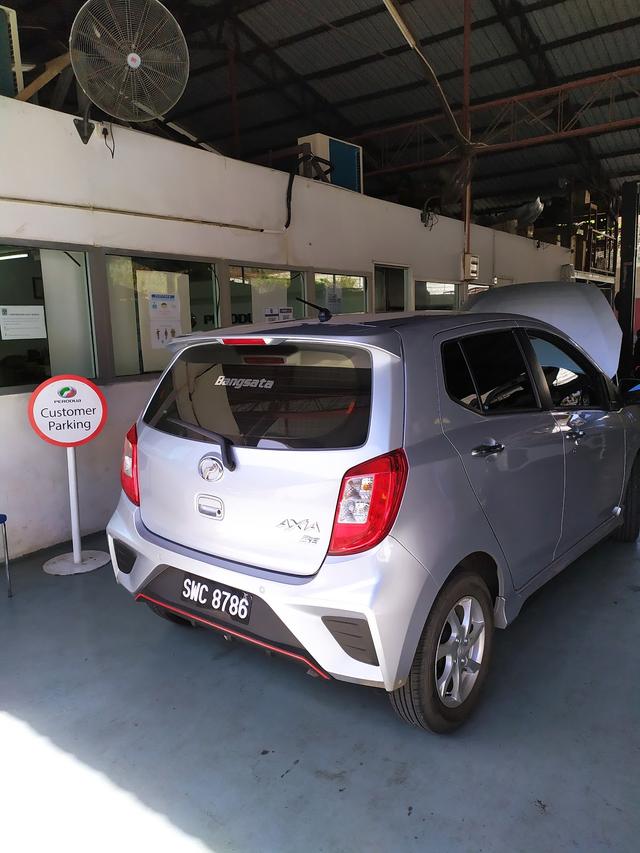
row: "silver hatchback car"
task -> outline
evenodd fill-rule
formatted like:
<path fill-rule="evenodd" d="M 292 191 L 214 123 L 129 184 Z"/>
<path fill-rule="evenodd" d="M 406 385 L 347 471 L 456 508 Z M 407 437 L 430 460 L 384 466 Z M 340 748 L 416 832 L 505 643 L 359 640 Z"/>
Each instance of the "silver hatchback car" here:
<path fill-rule="evenodd" d="M 142 415 L 126 437 L 121 478 L 124 491 L 107 531 L 116 580 L 138 599 L 169 620 L 202 625 L 303 663 L 313 674 L 386 689 L 397 713 L 410 724 L 442 733 L 461 725 L 477 704 L 490 662 L 494 627 L 505 628 L 517 615 L 527 597 L 595 543 L 610 534 L 625 541 L 635 540 L 640 528 L 638 408 L 624 405 L 617 387 L 580 347 L 555 327 L 517 314 L 437 313 L 415 317 L 273 325 L 259 333 L 192 335 L 175 342 L 175 355 Z"/>

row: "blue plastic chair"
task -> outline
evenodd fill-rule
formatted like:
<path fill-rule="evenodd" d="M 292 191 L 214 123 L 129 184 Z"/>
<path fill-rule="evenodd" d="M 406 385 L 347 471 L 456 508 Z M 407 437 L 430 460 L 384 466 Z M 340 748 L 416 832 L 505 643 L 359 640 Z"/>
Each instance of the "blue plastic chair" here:
<path fill-rule="evenodd" d="M 0 526 L 2 527 L 5 563 L 5 569 L 7 581 L 8 597 L 12 597 L 12 593 L 11 580 L 9 566 L 9 558 L 7 536 L 6 529 L 7 515 L 0 513 Z"/>

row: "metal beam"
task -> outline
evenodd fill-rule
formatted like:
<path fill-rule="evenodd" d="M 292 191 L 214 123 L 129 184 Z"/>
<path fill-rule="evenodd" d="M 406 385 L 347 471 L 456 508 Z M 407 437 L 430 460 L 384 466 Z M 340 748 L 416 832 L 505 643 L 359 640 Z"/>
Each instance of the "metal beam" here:
<path fill-rule="evenodd" d="M 342 134 L 349 134 L 354 132 L 354 127 L 333 105 L 302 78 L 245 23 L 236 17 L 235 21 L 238 32 L 247 38 L 269 56 L 271 64 L 281 75 L 278 80 L 274 79 L 272 84 L 274 91 L 281 91 L 281 87 L 288 86 L 295 87 L 302 97 L 294 100 L 297 108 L 307 112 L 306 104 L 309 99 L 313 105 L 316 117 L 324 116 L 325 122 L 329 117 L 329 125 L 331 129 Z M 252 73 L 263 73 L 251 66 Z M 246 58 L 243 54 L 238 54 L 238 60 Z M 207 136 L 204 142 L 215 141 Z"/>
<path fill-rule="evenodd" d="M 44 71 L 29 84 L 22 89 L 14 98 L 17 100 L 26 102 L 66 68 L 70 63 L 70 54 L 67 52 L 46 63 Z"/>
<path fill-rule="evenodd" d="M 60 110 L 64 103 L 71 86 L 74 76 L 73 70 L 69 64 L 59 75 L 49 104 L 49 109 Z"/>
<path fill-rule="evenodd" d="M 592 136 L 640 127 L 640 115 L 630 118 L 589 126 L 577 127 L 567 130 L 493 144 L 477 149 L 477 156 L 485 156 L 489 154 L 564 141 L 571 139 Z M 441 165 L 457 161 L 458 157 L 454 154 L 446 154 L 429 160 L 387 166 L 368 172 L 367 177 L 385 174 L 393 174 L 408 171 L 414 171 L 431 166 Z"/>
<path fill-rule="evenodd" d="M 549 97 L 562 91 L 569 91 L 602 82 L 614 75 L 620 78 L 640 74 L 640 66 L 634 62 L 597 69 L 587 77 L 566 78 L 555 85 L 539 90 L 521 89 L 501 94 L 497 97 L 477 101 L 470 106 L 471 114 L 487 109 L 505 106 L 515 99 L 522 102 L 545 97 Z M 403 129 L 410 130 L 414 128 L 440 122 L 442 114 L 440 110 L 426 112 L 421 111 L 418 115 L 409 116 L 401 122 L 356 131 L 349 139 L 360 143 L 377 136 L 384 136 Z M 176 120 L 195 115 L 213 106 L 218 106 L 227 102 L 227 97 L 222 97 L 204 105 L 175 115 Z M 242 132 L 246 134 L 257 132 L 279 124 L 281 120 L 270 120 L 245 127 Z M 263 94 L 273 87 L 266 86 L 260 89 L 248 90 L 238 95 L 239 100 L 259 94 Z M 399 92 L 405 86 L 375 93 L 375 98 L 385 97 Z M 339 110 L 350 105 L 353 100 L 333 101 L 333 106 Z M 223 133 L 213 137 L 208 140 L 214 142 L 227 138 Z M 461 107 L 454 107 L 454 114 L 461 117 Z M 471 65 L 470 73 L 478 72 L 478 66 Z M 443 75 L 439 79 L 446 79 L 448 75 Z"/>
<path fill-rule="evenodd" d="M 528 90 L 505 94 L 495 98 L 477 101 L 470 106 L 471 113 L 496 109 L 506 106 L 515 101 L 524 103 L 534 100 L 547 98 L 582 88 L 599 85 L 613 78 L 622 80 L 628 77 L 640 76 L 640 64 L 635 63 L 597 69 L 591 74 L 587 76 L 577 76 L 560 81 L 556 84 L 542 89 Z M 433 123 L 440 120 L 440 113 L 435 111 L 425 116 L 366 130 L 353 136 L 350 140 L 359 142 L 403 130 L 410 130 L 419 126 Z M 461 108 L 455 108 L 456 115 L 461 114 Z"/>
<path fill-rule="evenodd" d="M 619 81 L 629 77 L 640 76 L 640 65 L 611 67 L 587 76 L 568 80 L 551 87 L 539 90 L 527 90 L 512 94 L 501 95 L 497 98 L 473 103 L 468 107 L 471 114 L 499 109 L 510 105 L 515 102 L 527 103 L 532 101 L 561 95 L 565 92 L 587 87 L 596 86 L 609 80 Z M 440 110 L 407 121 L 374 128 L 354 134 L 350 137 L 351 141 L 363 144 L 370 140 L 402 132 L 409 133 L 422 127 L 442 122 Z M 245 134 L 280 125 L 288 119 L 278 118 L 243 128 Z M 620 97 L 621 102 L 638 96 L 633 91 L 623 93 Z M 610 102 L 610 96 L 593 102 L 592 106 L 601 106 Z M 245 151 L 245 156 L 250 157 L 262 153 L 264 148 Z M 229 134 L 221 134 L 210 141 L 229 139 Z M 461 108 L 455 108 L 454 113 L 461 118 Z M 406 150 L 409 146 L 403 146 Z"/>
<path fill-rule="evenodd" d="M 372 17 L 386 12 L 386 7 L 381 3 L 368 9 L 333 20 L 326 24 L 314 27 L 292 36 L 274 41 L 267 46 L 267 50 L 277 50 L 294 43 L 298 44 L 307 39 L 332 31 L 338 30 L 352 23 Z M 423 48 L 463 34 L 463 27 L 459 26 L 445 31 L 439 34 L 422 38 L 419 43 Z M 528 7 L 531 12 L 563 4 L 569 0 L 539 0 Z M 473 25 L 474 31 L 499 23 L 498 15 L 492 15 L 475 21 Z M 408 53 L 411 49 L 406 44 L 384 51 L 385 56 L 392 57 Z M 193 71 L 193 77 L 221 67 L 219 63 L 211 63 Z M 362 58 L 361 64 L 367 64 L 380 59 L 381 54 L 377 53 Z M 248 53 L 257 55 L 262 51 L 258 47 Z M 306 80 L 317 79 L 314 74 L 304 75 Z M 403 5 L 412 0 L 400 0 L 399 5 Z"/>
<path fill-rule="evenodd" d="M 238 61 L 251 61 L 269 51 L 275 51 L 294 43 L 298 44 L 307 39 L 332 30 L 339 30 L 349 24 L 381 14 L 387 14 L 384 4 L 378 4 L 370 9 L 336 19 L 326 25 L 317 26 L 301 33 L 272 42 L 265 46 L 238 53 Z M 420 40 L 420 46 L 425 47 L 463 35 L 463 27 L 460 26 Z M 191 79 L 225 68 L 225 61 L 221 60 L 205 64 L 192 70 Z M 388 92 L 382 91 L 360 96 L 356 99 L 333 103 L 336 107 L 345 106 L 367 100 L 371 100 L 385 96 Z M 193 115 L 200 111 L 220 104 L 220 99 L 208 102 L 200 107 L 177 113 L 175 119 L 182 119 Z M 371 61 L 380 60 L 383 56 L 392 57 L 410 50 L 407 46 L 402 45 L 372 56 Z M 499 22 L 498 16 L 494 15 L 473 22 L 472 27 L 474 32 Z M 568 0 L 540 0 L 528 7 L 532 11 L 562 4 Z M 427 85 L 423 80 L 404 85 L 401 91 L 410 91 Z M 261 94 L 268 90 L 261 87 L 238 94 L 240 98 Z M 460 70 L 439 77 L 444 80 L 453 79 L 460 76 Z M 504 57 L 484 67 L 489 68 L 507 61 Z M 340 73 L 341 66 L 333 66 L 332 73 Z M 305 80 L 315 79 L 314 75 L 304 75 Z M 520 59 L 517 55 L 508 59 Z M 401 0 L 402 4 L 411 0 Z"/>
<path fill-rule="evenodd" d="M 640 211 L 640 184 L 636 181 L 625 183 L 622 188 L 621 223 L 621 257 L 619 305 L 619 319 L 623 334 L 620 368 L 620 373 L 624 377 L 633 375 L 633 353 L 635 329 L 635 314 L 638 254 L 638 227 Z"/>
<path fill-rule="evenodd" d="M 570 43 L 564 38 L 544 45 L 533 28 L 526 10 L 518 0 L 491 0 L 491 4 L 499 17 L 500 21 L 530 72 L 537 86 L 551 86 L 558 83 L 558 78 L 547 56 L 547 51 L 566 46 Z M 591 182 L 596 186 L 604 180 L 604 190 L 612 194 L 612 188 L 598 165 L 593 170 L 587 165 L 593 158 L 593 152 L 587 139 L 572 139 L 570 144 Z M 590 31 L 585 36 L 589 38 L 600 37 L 606 32 L 610 32 L 610 24 Z M 578 109 L 568 97 L 565 110 L 575 115 Z M 516 17 L 507 16 L 507 10 L 516 12 Z M 636 19 L 636 24 L 626 20 L 625 25 L 635 26 L 640 20 Z M 623 28 L 618 24 L 617 29 Z"/>

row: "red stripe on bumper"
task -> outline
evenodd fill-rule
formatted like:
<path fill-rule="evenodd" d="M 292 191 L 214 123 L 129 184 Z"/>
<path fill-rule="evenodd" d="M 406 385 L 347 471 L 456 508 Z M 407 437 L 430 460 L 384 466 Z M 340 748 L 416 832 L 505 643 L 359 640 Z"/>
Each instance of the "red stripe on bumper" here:
<path fill-rule="evenodd" d="M 167 604 L 143 593 L 138 593 L 135 597 L 135 601 L 145 600 L 160 606 L 185 618 L 199 622 L 224 633 L 232 635 L 260 647 L 303 663 L 325 680 L 331 680 L 330 676 L 304 656 L 291 652 L 257 639 L 226 626 L 221 625 L 172 605 Z"/>

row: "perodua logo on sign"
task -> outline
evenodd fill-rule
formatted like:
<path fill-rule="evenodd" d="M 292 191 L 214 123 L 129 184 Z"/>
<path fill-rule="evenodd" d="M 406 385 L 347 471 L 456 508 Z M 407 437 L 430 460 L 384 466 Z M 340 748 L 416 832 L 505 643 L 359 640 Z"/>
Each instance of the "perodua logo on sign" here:
<path fill-rule="evenodd" d="M 224 471 L 222 464 L 216 457 L 206 456 L 200 460 L 199 467 L 200 476 L 205 480 L 209 482 L 214 482 L 219 480 L 222 478 Z"/>
<path fill-rule="evenodd" d="M 72 386 L 64 386 L 59 389 L 57 393 L 60 398 L 67 399 L 74 398 L 77 394 L 77 389 Z"/>

